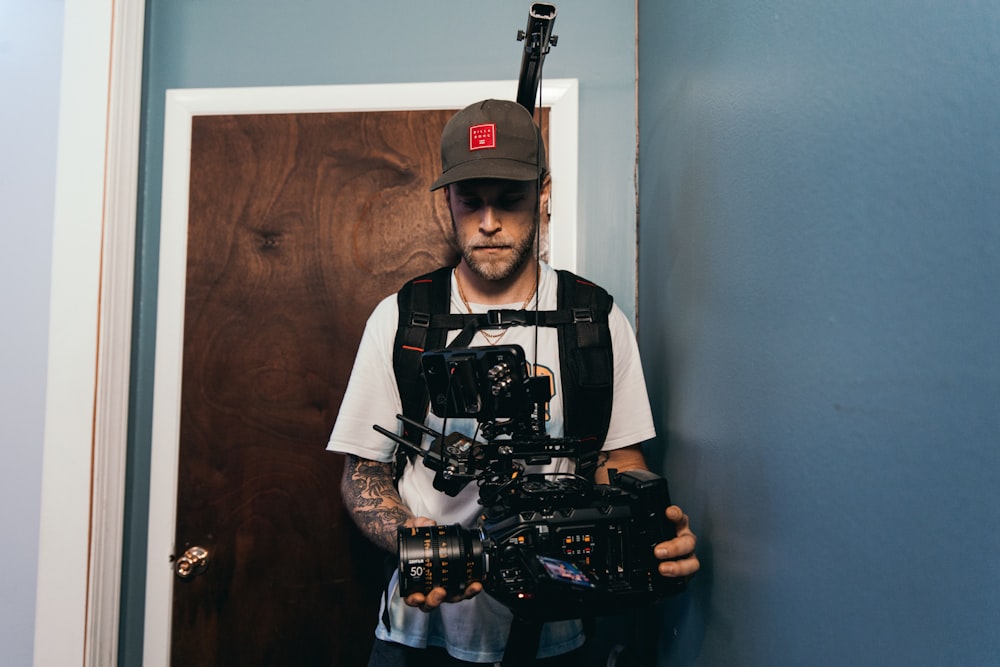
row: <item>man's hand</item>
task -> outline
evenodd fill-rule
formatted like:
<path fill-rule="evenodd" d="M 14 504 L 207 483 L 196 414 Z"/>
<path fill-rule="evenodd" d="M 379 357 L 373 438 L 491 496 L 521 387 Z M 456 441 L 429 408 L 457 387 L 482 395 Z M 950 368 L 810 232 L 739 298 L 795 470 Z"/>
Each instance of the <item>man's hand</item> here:
<path fill-rule="evenodd" d="M 694 552 L 696 544 L 696 537 L 690 528 L 688 517 L 679 506 L 673 505 L 666 509 L 666 517 L 675 524 L 676 537 L 672 539 L 655 545 L 654 550 L 655 557 L 662 561 L 658 566 L 659 574 L 668 577 L 689 577 L 700 569 L 700 563 Z M 630 470 L 648 470 L 642 450 L 638 444 L 610 451 L 606 453 L 595 474 L 595 478 L 598 483 L 609 483 L 608 469 L 616 469 L 622 472 Z"/>
<path fill-rule="evenodd" d="M 483 590 L 481 582 L 472 582 L 463 592 L 449 597 L 445 588 L 441 587 L 434 588 L 426 594 L 416 592 L 406 597 L 404 601 L 408 606 L 420 608 L 423 612 L 429 612 L 446 602 L 453 603 L 472 598 Z M 433 526 L 437 524 L 434 520 L 426 517 L 413 517 L 404 522 L 403 526 L 407 528 Z"/>
<path fill-rule="evenodd" d="M 433 588 L 430 592 L 425 595 L 421 593 L 414 593 L 406 597 L 404 601 L 408 606 L 420 608 L 423 612 L 429 612 L 437 608 L 444 603 L 450 603 L 459 602 L 473 597 L 481 592 L 483 588 L 481 582 L 472 582 L 462 593 L 449 597 L 446 590 L 441 587 Z"/>
<path fill-rule="evenodd" d="M 661 575 L 668 577 L 687 577 L 692 575 L 700 569 L 700 563 L 694 552 L 696 544 L 696 537 L 690 528 L 688 517 L 679 506 L 673 505 L 666 509 L 666 517 L 675 524 L 676 538 L 654 545 L 654 555 L 661 561 L 658 566 L 658 570 Z"/>

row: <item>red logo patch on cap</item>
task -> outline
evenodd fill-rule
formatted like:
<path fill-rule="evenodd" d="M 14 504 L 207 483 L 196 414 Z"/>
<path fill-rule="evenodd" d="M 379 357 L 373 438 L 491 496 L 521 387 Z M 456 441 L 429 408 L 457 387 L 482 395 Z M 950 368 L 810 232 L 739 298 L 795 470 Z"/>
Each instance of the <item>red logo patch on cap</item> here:
<path fill-rule="evenodd" d="M 472 151 L 483 149 L 491 149 L 496 148 L 495 137 L 495 124 L 491 123 L 471 126 L 469 130 L 469 150 Z"/>

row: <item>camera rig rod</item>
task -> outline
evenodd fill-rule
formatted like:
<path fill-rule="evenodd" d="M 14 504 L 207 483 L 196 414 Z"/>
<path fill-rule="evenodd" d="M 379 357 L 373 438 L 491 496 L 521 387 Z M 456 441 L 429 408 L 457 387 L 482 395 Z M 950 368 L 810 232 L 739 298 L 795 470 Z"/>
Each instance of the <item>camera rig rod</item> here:
<path fill-rule="evenodd" d="M 373 429 L 423 459 L 424 465 L 435 472 L 435 487 L 453 496 L 471 481 L 478 481 L 482 494 L 489 495 L 491 489 L 501 488 L 518 478 L 527 465 L 544 465 L 559 457 L 579 458 L 583 452 L 583 444 L 579 439 L 542 436 L 524 439 L 490 439 L 485 443 L 456 432 L 446 435 L 401 415 L 397 415 L 398 419 L 432 438 L 429 449 L 424 449 L 378 424 L 373 424 Z"/>
<path fill-rule="evenodd" d="M 548 3 L 533 3 L 530 8 L 526 29 L 517 31 L 517 41 L 525 41 L 521 63 L 516 102 L 533 114 L 543 62 L 551 47 L 557 45 L 558 36 L 552 35 L 552 29 L 556 15 L 556 6 Z"/>
<path fill-rule="evenodd" d="M 477 478 L 480 472 L 480 468 L 475 461 L 482 444 L 459 433 L 443 434 L 401 415 L 397 415 L 398 419 L 432 437 L 431 448 L 425 450 L 395 433 L 375 423 L 372 428 L 423 459 L 425 466 L 437 472 L 436 483 L 440 489 L 454 495 L 467 484 Z"/>

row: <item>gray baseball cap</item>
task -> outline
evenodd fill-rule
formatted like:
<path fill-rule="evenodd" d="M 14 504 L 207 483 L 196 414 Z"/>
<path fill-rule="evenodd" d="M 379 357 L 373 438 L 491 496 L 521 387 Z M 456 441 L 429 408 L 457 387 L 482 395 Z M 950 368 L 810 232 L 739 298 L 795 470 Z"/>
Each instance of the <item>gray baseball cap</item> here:
<path fill-rule="evenodd" d="M 441 145 L 442 174 L 430 185 L 432 191 L 455 182 L 478 178 L 491 178 L 523 181 L 534 180 L 546 171 L 546 156 L 541 134 L 530 113 L 522 106 L 512 101 L 489 99 L 468 106 L 450 119 L 442 132 Z"/>

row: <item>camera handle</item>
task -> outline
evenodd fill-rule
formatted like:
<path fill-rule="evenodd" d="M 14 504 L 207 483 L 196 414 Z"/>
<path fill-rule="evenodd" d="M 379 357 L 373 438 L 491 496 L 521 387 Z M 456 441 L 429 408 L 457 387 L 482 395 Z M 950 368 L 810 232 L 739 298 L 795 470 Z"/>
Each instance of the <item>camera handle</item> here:
<path fill-rule="evenodd" d="M 392 440 L 409 451 L 423 459 L 426 466 L 438 472 L 442 490 L 454 496 L 469 482 L 477 478 L 478 470 L 473 463 L 473 454 L 482 444 L 459 433 L 453 433 L 446 436 L 422 424 L 409 419 L 402 415 L 397 415 L 398 419 L 432 437 L 433 441 L 430 448 L 426 450 L 375 423 L 373 429 Z M 438 487 L 438 479 L 434 484 Z"/>

